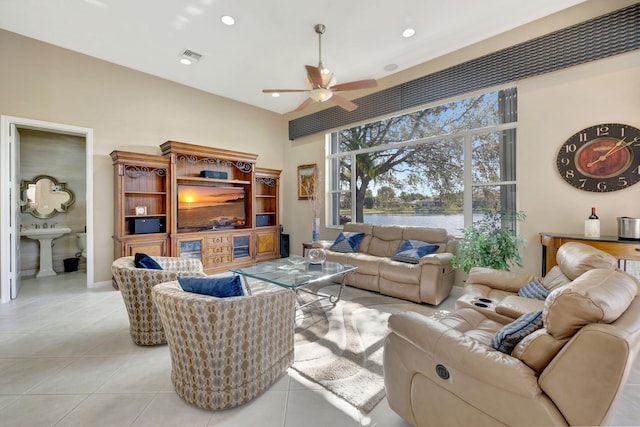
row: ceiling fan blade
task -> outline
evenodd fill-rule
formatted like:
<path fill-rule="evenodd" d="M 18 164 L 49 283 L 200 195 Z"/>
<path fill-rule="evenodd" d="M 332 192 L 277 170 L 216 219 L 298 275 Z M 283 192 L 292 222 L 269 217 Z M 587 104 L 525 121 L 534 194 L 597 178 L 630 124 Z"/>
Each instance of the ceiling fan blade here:
<path fill-rule="evenodd" d="M 305 67 L 310 80 L 314 86 L 315 87 L 323 87 L 323 81 L 322 76 L 320 71 L 317 67 L 306 65 Z"/>
<path fill-rule="evenodd" d="M 364 80 L 349 82 L 332 86 L 330 88 L 333 92 L 340 91 L 344 91 L 360 89 L 373 88 L 377 86 L 377 81 L 374 79 L 368 79 Z"/>
<path fill-rule="evenodd" d="M 306 89 L 263 89 L 262 92 L 265 93 L 278 93 L 297 92 L 308 92 L 308 90 Z"/>
<path fill-rule="evenodd" d="M 314 101 L 310 98 L 307 98 L 304 102 L 297 107 L 294 111 L 300 111 L 304 109 Z"/>
<path fill-rule="evenodd" d="M 352 111 L 359 107 L 354 103 L 336 94 L 332 94 L 334 95 L 329 99 L 338 105 L 339 106 L 348 111 Z"/>

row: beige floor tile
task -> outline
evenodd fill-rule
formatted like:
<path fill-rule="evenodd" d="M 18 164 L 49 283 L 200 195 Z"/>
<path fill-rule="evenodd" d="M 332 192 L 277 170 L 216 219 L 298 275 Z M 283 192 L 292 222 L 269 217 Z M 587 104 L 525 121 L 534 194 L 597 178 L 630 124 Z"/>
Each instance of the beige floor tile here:
<path fill-rule="evenodd" d="M 297 427 L 301 426 L 308 427 L 355 427 L 360 426 L 358 411 L 353 407 L 326 390 L 297 390 L 290 392 L 286 412 L 285 427 Z"/>
<path fill-rule="evenodd" d="M 97 391 L 97 393 L 143 393 L 170 392 L 174 391 L 170 376 L 171 372 L 171 364 L 167 346 L 163 348 L 149 348 L 148 356 L 142 357 L 138 355 L 128 357 L 113 374 Z"/>
<path fill-rule="evenodd" d="M 611 426 L 640 426 L 640 385 L 628 385 L 625 386 L 622 394 L 616 403 L 611 417 L 608 424 Z"/>
<path fill-rule="evenodd" d="M 14 359 L 14 363 L 2 372 L 0 379 L 0 394 L 20 394 L 24 393 L 45 379 L 54 374 L 69 364 L 70 360 L 55 358 L 43 358 L 41 359 Z"/>
<path fill-rule="evenodd" d="M 206 427 L 212 416 L 211 412 L 193 406 L 182 400 L 175 392 L 171 393 L 158 393 L 131 426 L 133 427 Z"/>
<path fill-rule="evenodd" d="M 213 411 L 208 426 L 223 427 L 255 426 L 264 427 L 282 427 L 284 424 L 284 415 L 287 404 L 288 391 L 277 391 L 267 390 L 257 398 L 241 406 L 223 411 Z"/>
<path fill-rule="evenodd" d="M 56 427 L 74 427 L 103 426 L 107 427 L 130 426 L 138 417 L 150 403 L 154 399 L 154 394 L 100 394 L 98 395 L 91 395 L 87 398 L 64 418 Z"/>
<path fill-rule="evenodd" d="M 34 396 L 22 396 L 18 398 L 6 407 L 2 409 L 0 424 L 4 426 L 19 427 L 40 427 L 53 426 L 78 405 L 87 397 L 83 395 L 36 395 Z"/>
<path fill-rule="evenodd" d="M 95 392 L 100 387 L 108 381 L 119 368 L 129 360 L 125 357 L 90 357 L 86 358 L 75 358 L 66 366 L 62 369 L 51 375 L 29 390 L 27 394 L 86 394 Z"/>

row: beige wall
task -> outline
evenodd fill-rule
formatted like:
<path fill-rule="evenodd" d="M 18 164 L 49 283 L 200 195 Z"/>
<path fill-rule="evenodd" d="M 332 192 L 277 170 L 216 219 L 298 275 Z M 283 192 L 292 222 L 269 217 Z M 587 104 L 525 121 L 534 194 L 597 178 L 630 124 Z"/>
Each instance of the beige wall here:
<path fill-rule="evenodd" d="M 110 280 L 109 267 L 113 257 L 112 168 L 108 155 L 113 149 L 153 153 L 159 153 L 158 145 L 169 139 L 256 153 L 259 166 L 282 169 L 282 222 L 291 236 L 292 253 L 301 253 L 301 243 L 311 238 L 311 216 L 308 203 L 296 198 L 296 169 L 298 164 L 317 163 L 324 169 L 324 135 L 314 135 L 291 142 L 287 140 L 287 122 L 301 113 L 282 116 L 170 82 L 0 30 L 0 53 L 4 59 L 0 83 L 0 114 L 94 128 L 94 172 L 95 278 L 97 282 Z M 583 220 L 592 204 L 598 207 L 604 234 L 615 234 L 615 217 L 621 215 L 640 216 L 640 184 L 626 190 L 604 194 L 585 193 L 575 189 L 562 181 L 555 170 L 555 157 L 560 144 L 579 129 L 599 123 L 618 122 L 640 127 L 640 53 L 636 52 L 535 78 L 516 82 L 519 89 L 519 205 L 529 215 L 521 230 L 528 243 L 525 255 L 526 270 L 538 274 L 540 267 L 540 247 L 537 233 L 541 231 L 581 233 Z M 634 3 L 630 0 L 591 0 L 567 11 L 381 80 L 379 88 L 392 86 L 481 55 Z M 333 238 L 337 231 L 323 229 L 322 238 Z M 323 107 L 313 105 L 305 114 Z"/>
<path fill-rule="evenodd" d="M 225 148 L 258 154 L 258 166 L 281 169 L 283 164 L 283 149 L 286 139 L 282 116 L 221 97 L 212 95 L 142 73 L 0 30 L 0 57 L 4 58 L 0 82 L 0 114 L 91 128 L 94 130 L 94 186 L 93 190 L 94 220 L 95 282 L 110 281 L 110 267 L 113 257 L 113 170 L 109 153 L 114 150 L 122 150 L 160 154 L 159 145 L 168 140 L 172 140 Z"/>
<path fill-rule="evenodd" d="M 589 215 L 591 206 L 596 206 L 601 219 L 603 235 L 617 235 L 616 216 L 640 216 L 640 184 L 622 191 L 600 194 L 580 191 L 565 183 L 560 177 L 555 166 L 557 151 L 563 142 L 582 128 L 601 123 L 623 123 L 640 128 L 640 51 L 630 53 L 517 82 L 519 115 L 518 126 L 518 148 L 519 208 L 527 213 L 527 220 L 521 225 L 521 233 L 528 243 L 523 254 L 526 272 L 539 275 L 541 268 L 541 247 L 538 232 L 583 233 L 583 220 Z M 629 1 L 600 2 L 592 1 L 560 14 L 430 62 L 381 81 L 381 86 L 386 87 L 415 78 L 536 36 L 544 34 L 634 3 Z M 293 175 L 298 164 L 318 162 L 323 171 L 324 135 L 314 135 L 294 140 L 285 152 L 285 173 Z M 284 222 L 292 236 L 292 253 L 301 253 L 301 242 L 311 239 L 311 214 L 307 202 L 285 197 L 285 212 L 299 211 L 301 220 Z M 333 239 L 339 230 L 322 229 L 321 238 Z M 295 194 L 295 182 L 285 182 L 284 194 Z M 301 116 L 297 113 L 287 115 L 287 120 Z"/>

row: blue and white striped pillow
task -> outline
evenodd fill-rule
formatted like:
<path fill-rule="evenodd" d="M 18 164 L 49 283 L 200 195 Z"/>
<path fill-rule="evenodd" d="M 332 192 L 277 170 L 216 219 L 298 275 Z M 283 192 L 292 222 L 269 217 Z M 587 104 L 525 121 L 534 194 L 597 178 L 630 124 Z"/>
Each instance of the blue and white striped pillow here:
<path fill-rule="evenodd" d="M 527 313 L 521 316 L 513 322 L 506 325 L 495 334 L 490 344 L 491 347 L 506 354 L 510 354 L 518 343 L 527 336 L 539 329 L 543 327 L 542 314 L 542 310 L 539 311 Z"/>
<path fill-rule="evenodd" d="M 549 293 L 549 291 L 538 281 L 536 280 L 522 287 L 518 292 L 518 296 L 532 299 L 545 300 Z"/>

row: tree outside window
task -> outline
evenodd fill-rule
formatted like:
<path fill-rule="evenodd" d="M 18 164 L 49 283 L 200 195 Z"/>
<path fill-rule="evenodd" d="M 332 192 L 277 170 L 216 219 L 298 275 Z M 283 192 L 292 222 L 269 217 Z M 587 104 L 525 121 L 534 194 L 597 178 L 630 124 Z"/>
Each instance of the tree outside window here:
<path fill-rule="evenodd" d="M 374 223 L 430 226 L 447 228 L 451 233 L 457 233 L 485 209 L 500 209 L 515 210 L 516 88 L 485 94 L 335 132 L 331 135 L 329 161 L 331 200 L 329 224 L 338 226 L 348 221 Z"/>

